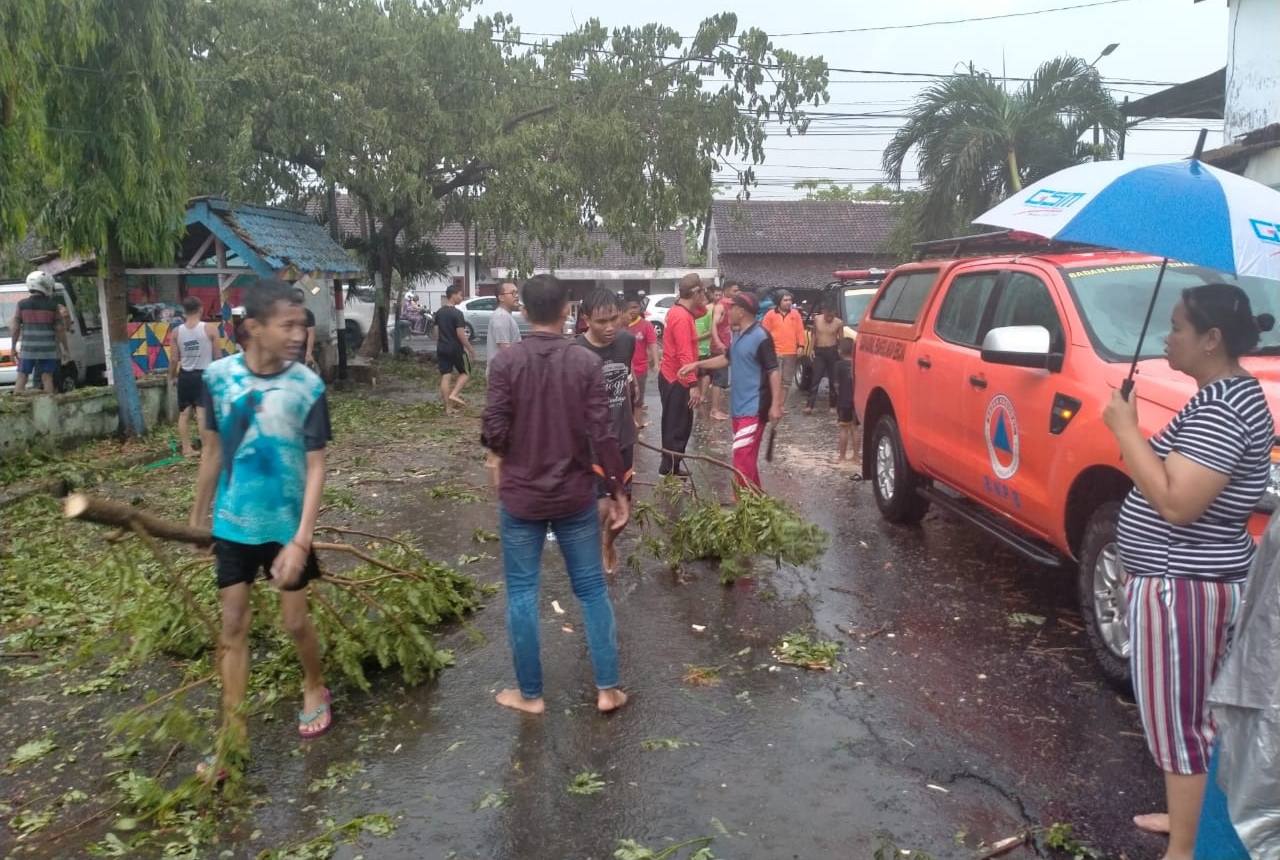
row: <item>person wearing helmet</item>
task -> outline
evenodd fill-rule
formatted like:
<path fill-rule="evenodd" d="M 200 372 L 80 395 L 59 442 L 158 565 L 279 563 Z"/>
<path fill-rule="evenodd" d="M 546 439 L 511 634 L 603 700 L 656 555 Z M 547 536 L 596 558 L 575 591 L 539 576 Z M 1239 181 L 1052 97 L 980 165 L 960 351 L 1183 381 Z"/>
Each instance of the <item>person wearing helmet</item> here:
<path fill-rule="evenodd" d="M 65 321 L 58 303 L 53 298 L 55 283 L 50 275 L 42 271 L 34 271 L 27 276 L 26 282 L 30 295 L 18 303 L 12 326 L 12 341 L 19 356 L 19 366 L 15 384 L 15 393 L 26 389 L 28 379 L 33 372 L 39 374 L 44 393 L 54 393 L 54 376 L 59 366 L 59 358 L 63 363 L 69 360 Z"/>

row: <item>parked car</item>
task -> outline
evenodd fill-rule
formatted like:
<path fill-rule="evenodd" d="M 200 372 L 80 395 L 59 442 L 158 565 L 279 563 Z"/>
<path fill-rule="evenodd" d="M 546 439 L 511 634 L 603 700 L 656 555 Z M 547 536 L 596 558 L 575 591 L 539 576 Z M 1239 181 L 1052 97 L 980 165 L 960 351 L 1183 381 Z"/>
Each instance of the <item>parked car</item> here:
<path fill-rule="evenodd" d="M 1129 646 L 1124 590 L 1125 577 L 1116 546 L 1117 513 L 1132 485 L 1114 438 L 1101 419 L 1103 409 L 1126 377 L 1161 261 L 1136 254 L 1037 245 L 1022 251 L 949 241 L 946 259 L 923 259 L 896 268 L 881 287 L 860 324 L 855 361 L 855 406 L 866 429 L 861 461 L 882 517 L 894 523 L 916 523 L 932 504 L 965 520 L 1038 564 L 1074 566 L 1080 609 L 1095 656 L 1108 678 L 1127 681 Z M 1136 392 L 1141 431 L 1148 437 L 1161 430 L 1195 392 L 1195 381 L 1169 367 L 1162 351 L 1170 313 L 1184 288 L 1212 281 L 1236 282 L 1250 295 L 1255 311 L 1280 314 L 1280 297 L 1272 283 L 1171 263 L 1142 350 Z M 1280 333 L 1270 332 L 1241 364 L 1262 381 L 1272 412 L 1280 417 Z M 1273 450 L 1271 487 L 1249 523 L 1255 537 L 1280 502 L 1280 450 Z"/>
<path fill-rule="evenodd" d="M 675 293 L 655 294 L 647 296 L 647 303 L 645 309 L 645 317 L 652 325 L 660 341 L 664 332 L 666 315 L 679 299 L 679 295 Z"/>
<path fill-rule="evenodd" d="M 372 326 L 376 307 L 377 298 L 374 285 L 356 285 L 349 288 L 344 298 L 344 329 L 341 335 L 346 339 L 348 351 L 353 351 L 359 348 Z M 388 313 L 386 329 L 389 343 L 393 333 L 395 324 L 394 313 Z"/>
<path fill-rule="evenodd" d="M 498 299 L 493 296 L 468 298 L 457 305 L 463 314 L 467 338 L 473 342 L 487 339 L 490 320 L 498 305 Z M 522 311 L 518 310 L 512 313 L 522 336 L 526 336 L 531 332 L 531 328 Z"/>
<path fill-rule="evenodd" d="M 843 336 L 856 341 L 858 326 L 869 304 L 888 274 L 888 269 L 867 269 L 863 270 L 844 270 L 833 273 L 834 280 L 826 286 L 813 311 L 819 314 L 827 302 L 834 301 L 837 315 L 844 323 Z M 806 319 L 807 340 L 806 349 L 797 362 L 795 384 L 800 391 L 808 391 L 813 376 L 812 340 L 813 322 L 811 316 Z"/>
<path fill-rule="evenodd" d="M 77 296 L 71 284 L 57 281 L 54 297 L 67 312 L 67 343 L 71 360 L 60 367 L 54 378 L 55 387 L 60 391 L 70 391 L 84 385 L 106 385 L 106 357 L 101 325 L 97 324 L 96 315 L 87 317 L 76 301 Z M 2 281 L 0 285 L 0 388 L 12 388 L 16 382 L 18 357 L 13 350 L 10 334 L 10 321 L 16 312 L 18 302 L 30 294 L 24 281 Z M 35 388 L 41 383 L 37 377 L 28 381 Z"/>

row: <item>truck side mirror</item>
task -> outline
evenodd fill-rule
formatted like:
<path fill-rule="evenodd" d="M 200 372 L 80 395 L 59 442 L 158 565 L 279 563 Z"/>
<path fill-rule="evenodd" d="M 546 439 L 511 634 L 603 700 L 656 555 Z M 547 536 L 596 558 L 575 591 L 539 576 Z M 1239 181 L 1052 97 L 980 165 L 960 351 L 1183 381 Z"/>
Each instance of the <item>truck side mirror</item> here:
<path fill-rule="evenodd" d="M 1051 335 L 1046 327 L 1037 325 L 999 327 L 991 329 L 984 338 L 981 351 L 982 361 L 994 364 L 1041 369 L 1057 372 L 1061 371 L 1064 360 L 1063 352 L 1051 352 Z"/>

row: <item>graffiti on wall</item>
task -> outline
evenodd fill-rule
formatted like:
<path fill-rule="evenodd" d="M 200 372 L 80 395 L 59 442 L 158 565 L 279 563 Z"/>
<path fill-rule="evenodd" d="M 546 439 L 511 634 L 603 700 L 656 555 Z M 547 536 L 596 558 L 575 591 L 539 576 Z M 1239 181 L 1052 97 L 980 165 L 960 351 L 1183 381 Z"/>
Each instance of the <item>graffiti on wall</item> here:
<path fill-rule="evenodd" d="M 153 372 L 167 372 L 171 363 L 167 346 L 172 322 L 138 322 L 128 324 L 128 331 L 130 342 L 134 376 L 138 378 Z M 219 325 L 219 357 L 223 357 L 236 351 L 233 345 L 228 341 L 224 328 Z"/>

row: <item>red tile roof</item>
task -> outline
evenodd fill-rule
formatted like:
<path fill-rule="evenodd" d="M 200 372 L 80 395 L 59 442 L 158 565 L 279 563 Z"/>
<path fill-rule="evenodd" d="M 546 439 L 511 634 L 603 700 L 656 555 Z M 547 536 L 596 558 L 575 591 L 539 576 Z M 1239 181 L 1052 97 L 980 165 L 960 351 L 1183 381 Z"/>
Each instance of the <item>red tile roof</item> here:
<path fill-rule="evenodd" d="M 893 204 L 880 202 L 715 200 L 711 212 L 719 255 L 752 254 L 873 254 L 878 252 L 896 227 L 898 208 Z"/>

